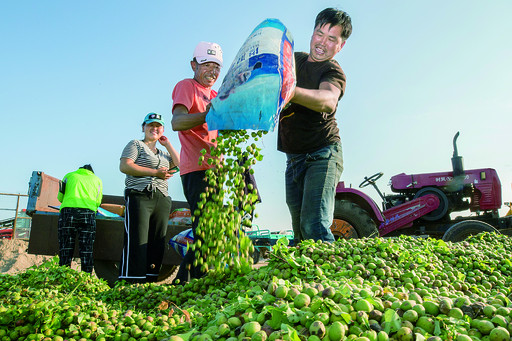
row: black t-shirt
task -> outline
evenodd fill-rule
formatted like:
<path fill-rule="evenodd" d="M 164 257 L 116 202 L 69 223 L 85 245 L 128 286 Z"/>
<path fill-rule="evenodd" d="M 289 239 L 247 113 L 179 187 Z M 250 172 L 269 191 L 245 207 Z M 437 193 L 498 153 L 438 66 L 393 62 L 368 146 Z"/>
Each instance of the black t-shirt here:
<path fill-rule="evenodd" d="M 281 152 L 296 154 L 307 153 L 312 152 L 326 146 L 340 141 L 339 132 L 335 117 L 335 113 L 317 112 L 295 103 L 289 103 L 286 108 L 281 111 L 278 132 L 278 142 L 277 147 Z M 307 62 L 308 54 L 303 52 L 296 52 L 295 57 L 297 84 L 297 87 L 309 89 L 318 89 L 321 82 L 329 82 L 341 90 L 340 100 L 344 93 L 346 80 L 345 75 L 339 64 L 334 60 L 319 62 Z"/>

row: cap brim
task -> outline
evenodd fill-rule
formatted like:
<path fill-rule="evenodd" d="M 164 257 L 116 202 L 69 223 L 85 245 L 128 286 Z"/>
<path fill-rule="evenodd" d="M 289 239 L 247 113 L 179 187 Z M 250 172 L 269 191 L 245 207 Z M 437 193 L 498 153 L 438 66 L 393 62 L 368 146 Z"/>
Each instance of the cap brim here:
<path fill-rule="evenodd" d="M 146 124 L 154 122 L 161 124 L 163 126 L 164 126 L 164 122 L 160 120 L 151 119 L 143 122 L 145 123 L 143 124 Z"/>
<path fill-rule="evenodd" d="M 212 62 L 216 63 L 220 66 L 222 67 L 223 66 L 222 61 L 216 58 L 213 58 L 210 56 L 206 57 L 196 57 L 196 61 L 200 64 L 203 64 L 208 62 Z"/>

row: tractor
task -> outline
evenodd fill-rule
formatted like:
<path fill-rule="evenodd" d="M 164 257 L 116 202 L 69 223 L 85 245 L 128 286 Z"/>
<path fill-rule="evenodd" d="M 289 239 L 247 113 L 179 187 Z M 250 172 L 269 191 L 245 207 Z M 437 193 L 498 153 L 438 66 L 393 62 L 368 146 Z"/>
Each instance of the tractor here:
<path fill-rule="evenodd" d="M 360 190 L 346 187 L 343 181 L 339 183 L 336 190 L 336 197 L 333 223 L 331 229 L 336 238 L 389 237 L 402 235 L 402 234 L 427 237 L 432 237 L 454 242 L 463 240 L 470 235 L 485 231 L 498 231 L 509 234 L 512 229 L 512 215 L 500 217 L 498 211 L 502 205 L 501 183 L 495 169 L 488 168 L 465 170 L 463 166 L 463 158 L 458 154 L 457 143 L 459 132 L 453 137 L 452 171 L 418 174 L 397 174 L 390 179 L 390 186 L 393 194 L 385 195 L 380 191 L 376 183 L 383 175 L 382 171 L 364 179 L 359 186 L 360 189 L 372 185 L 382 200 L 382 209 L 380 209 L 372 198 Z M 470 212 L 465 216 L 451 217 L 458 212 Z"/>

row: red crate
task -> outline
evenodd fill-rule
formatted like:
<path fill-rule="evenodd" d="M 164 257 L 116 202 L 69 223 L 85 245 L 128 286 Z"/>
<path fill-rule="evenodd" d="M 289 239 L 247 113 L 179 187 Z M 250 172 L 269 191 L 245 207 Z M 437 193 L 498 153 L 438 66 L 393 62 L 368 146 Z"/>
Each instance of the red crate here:
<path fill-rule="evenodd" d="M 12 239 L 13 228 L 0 228 L 0 239 Z"/>

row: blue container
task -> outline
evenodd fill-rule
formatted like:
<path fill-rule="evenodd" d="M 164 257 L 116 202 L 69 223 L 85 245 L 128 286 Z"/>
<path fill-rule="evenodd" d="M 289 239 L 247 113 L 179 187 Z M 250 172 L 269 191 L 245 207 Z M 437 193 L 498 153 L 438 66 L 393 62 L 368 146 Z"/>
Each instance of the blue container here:
<path fill-rule="evenodd" d="M 280 111 L 288 101 L 295 86 L 296 81 L 293 51 L 294 42 L 290 33 L 284 25 L 277 19 L 266 19 L 255 28 L 243 45 L 229 69 L 219 90 L 217 97 L 212 100 L 212 106 L 206 118 L 209 130 L 242 130 L 249 129 L 256 130 L 273 131 L 276 125 Z"/>

